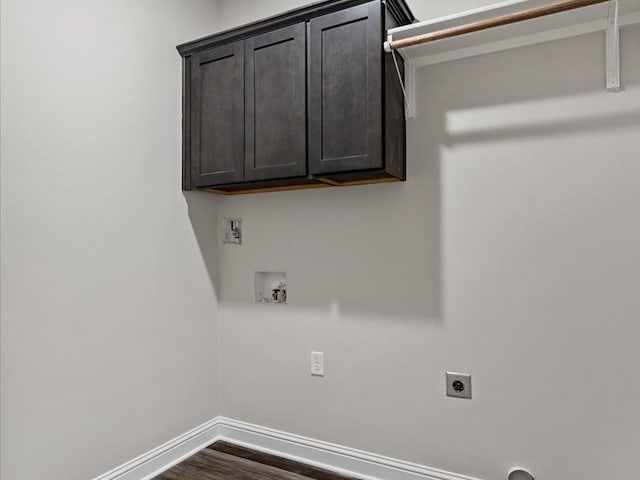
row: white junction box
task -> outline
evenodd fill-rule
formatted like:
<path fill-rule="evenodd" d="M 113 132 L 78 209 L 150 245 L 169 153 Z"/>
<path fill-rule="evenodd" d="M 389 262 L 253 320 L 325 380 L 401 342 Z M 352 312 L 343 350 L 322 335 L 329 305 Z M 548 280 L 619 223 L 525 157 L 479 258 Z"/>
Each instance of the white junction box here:
<path fill-rule="evenodd" d="M 222 230 L 223 244 L 240 245 L 242 244 L 242 231 L 241 226 L 242 220 L 239 218 L 222 218 Z"/>

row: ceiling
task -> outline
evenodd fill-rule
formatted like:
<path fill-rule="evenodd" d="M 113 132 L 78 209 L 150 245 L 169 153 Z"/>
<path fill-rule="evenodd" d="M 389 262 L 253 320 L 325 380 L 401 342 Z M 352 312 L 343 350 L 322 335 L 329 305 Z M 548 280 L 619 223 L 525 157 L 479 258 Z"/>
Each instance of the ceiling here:
<path fill-rule="evenodd" d="M 445 1 L 441 0 L 405 0 L 418 20 L 426 20 L 461 12 L 501 2 L 498 0 L 449 0 Z"/>

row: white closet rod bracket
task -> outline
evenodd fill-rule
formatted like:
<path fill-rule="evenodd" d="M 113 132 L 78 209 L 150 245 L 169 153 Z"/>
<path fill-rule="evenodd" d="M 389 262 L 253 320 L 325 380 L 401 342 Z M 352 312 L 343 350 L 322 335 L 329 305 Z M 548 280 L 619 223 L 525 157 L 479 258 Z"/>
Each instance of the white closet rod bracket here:
<path fill-rule="evenodd" d="M 611 0 L 608 12 L 606 31 L 606 90 L 609 92 L 617 92 L 621 90 L 620 69 L 620 55 L 619 32 L 619 0 Z"/>
<path fill-rule="evenodd" d="M 405 114 L 406 118 L 416 118 L 416 66 L 413 60 L 410 59 L 405 61 L 406 94 L 407 96 L 407 108 Z"/>
<path fill-rule="evenodd" d="M 397 61 L 394 57 L 394 63 L 396 63 L 396 70 L 398 74 L 398 79 L 402 87 L 403 93 L 405 100 L 405 117 L 408 119 L 416 117 L 415 95 L 416 91 L 416 86 L 415 78 L 417 66 L 413 60 L 405 56 L 401 50 L 395 50 L 390 47 L 390 43 L 394 40 L 392 36 L 389 32 L 387 35 L 387 41 L 384 42 L 384 51 L 393 55 L 397 52 L 403 57 L 404 63 L 404 80 L 400 75 L 397 64 Z"/>
<path fill-rule="evenodd" d="M 393 40 L 392 35 L 389 33 L 387 33 L 387 39 L 384 43 L 384 51 L 388 53 L 392 52 L 391 43 Z"/>

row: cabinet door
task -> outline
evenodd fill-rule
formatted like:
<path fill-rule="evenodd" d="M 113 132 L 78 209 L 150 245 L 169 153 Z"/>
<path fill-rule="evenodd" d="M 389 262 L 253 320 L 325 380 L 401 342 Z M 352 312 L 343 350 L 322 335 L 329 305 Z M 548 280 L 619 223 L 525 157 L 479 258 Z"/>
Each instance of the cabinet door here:
<path fill-rule="evenodd" d="M 245 122 L 245 179 L 249 181 L 302 176 L 306 174 L 306 34 L 305 23 L 300 23 L 245 40 L 245 83 L 246 87 Z"/>
<path fill-rule="evenodd" d="M 244 180 L 244 84 L 243 80 L 244 58 L 243 41 L 207 50 L 194 55 L 191 62 L 191 176 L 194 186 L 200 187 L 239 182 Z"/>
<path fill-rule="evenodd" d="M 309 161 L 310 174 L 332 173 L 383 167 L 382 144 L 382 44 L 381 3 L 376 1 L 346 9 L 310 20 L 310 26 Z"/>

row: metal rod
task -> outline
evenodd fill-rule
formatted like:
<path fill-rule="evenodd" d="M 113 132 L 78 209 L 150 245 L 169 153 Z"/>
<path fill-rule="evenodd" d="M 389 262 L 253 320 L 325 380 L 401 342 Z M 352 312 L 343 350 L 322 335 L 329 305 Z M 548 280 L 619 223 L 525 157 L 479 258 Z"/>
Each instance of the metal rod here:
<path fill-rule="evenodd" d="M 389 42 L 389 48 L 395 50 L 416 45 L 465 34 L 514 23 L 588 6 L 605 2 L 609 0 L 569 0 L 561 2 L 515 13 L 478 21 L 463 25 Z"/>

